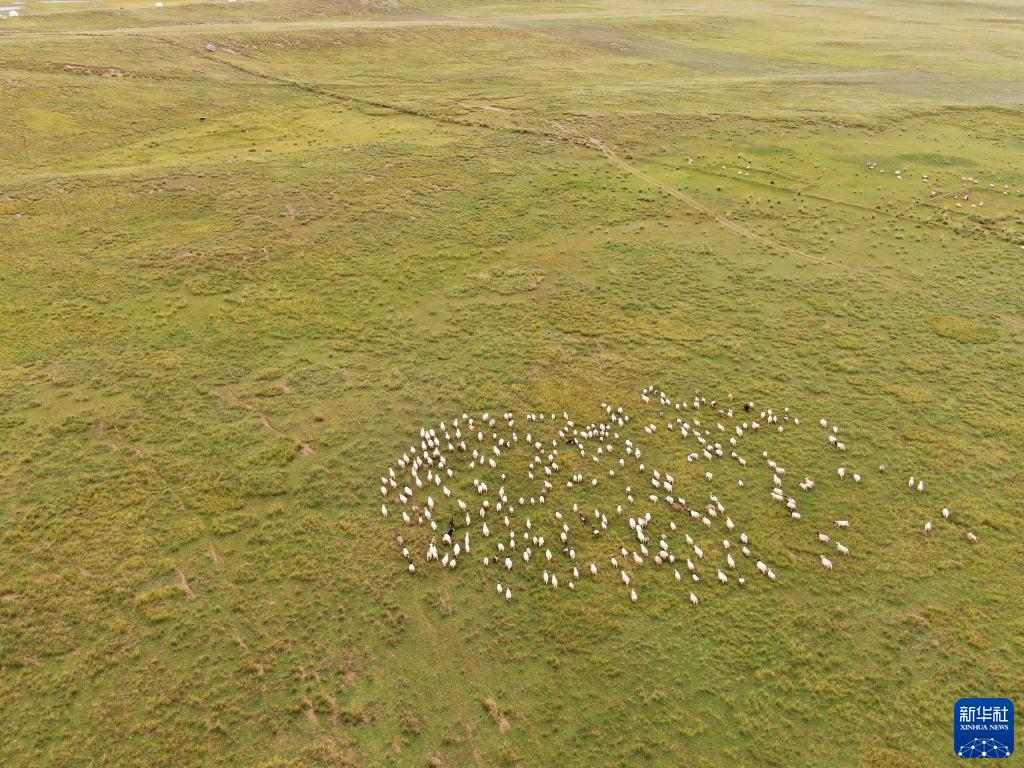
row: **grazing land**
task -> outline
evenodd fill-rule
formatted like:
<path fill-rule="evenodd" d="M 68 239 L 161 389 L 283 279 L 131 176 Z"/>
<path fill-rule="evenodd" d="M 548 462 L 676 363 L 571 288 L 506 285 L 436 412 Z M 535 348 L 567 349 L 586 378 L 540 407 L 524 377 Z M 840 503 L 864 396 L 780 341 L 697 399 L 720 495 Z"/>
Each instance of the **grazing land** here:
<path fill-rule="evenodd" d="M 7 766 L 876 766 L 953 766 L 950 714 L 959 696 L 1024 696 L 1024 10 L 1016 0 L 723 0 L 524 2 L 294 0 L 183 2 L 7 0 L 0 22 L 0 764 Z M 599 403 L 620 404 L 659 425 L 656 442 L 679 495 L 705 503 L 704 468 L 665 451 L 668 411 L 639 397 L 652 384 L 675 396 L 793 410 L 820 444 L 792 450 L 790 472 L 818 480 L 797 535 L 762 484 L 726 499 L 771 543 L 778 582 L 723 586 L 696 607 L 670 575 L 646 578 L 637 606 L 612 578 L 573 591 L 548 589 L 520 566 L 508 603 L 477 556 L 410 575 L 394 544 L 401 518 L 381 515 L 381 476 L 428 426 L 468 413 L 570 413 L 581 425 L 605 417 Z M 812 531 L 849 517 L 852 555 L 822 570 Z M 838 459 L 817 420 L 839 424 L 849 449 Z M 611 511 L 622 500 L 596 487 L 586 501 Z M 863 483 L 838 482 L 840 463 L 864 473 Z"/>

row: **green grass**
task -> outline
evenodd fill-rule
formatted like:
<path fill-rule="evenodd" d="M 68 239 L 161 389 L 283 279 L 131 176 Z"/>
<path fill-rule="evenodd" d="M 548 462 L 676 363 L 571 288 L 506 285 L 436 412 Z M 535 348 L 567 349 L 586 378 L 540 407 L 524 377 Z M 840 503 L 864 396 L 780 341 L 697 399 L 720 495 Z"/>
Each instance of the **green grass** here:
<path fill-rule="evenodd" d="M 0 25 L 0 480 L 0 763 L 15 766 L 662 765 L 951 766 L 950 708 L 963 695 L 1021 695 L 1024 619 L 1020 465 L 1024 454 L 1024 121 L 1018 71 L 1021 10 L 1014 2 L 881 3 L 476 3 L 345 4 L 273 0 L 257 3 L 30 5 Z M 693 391 L 797 409 L 810 428 L 821 414 L 843 425 L 850 466 L 888 465 L 887 477 L 857 490 L 834 481 L 834 455 L 794 448 L 794 464 L 822 479 L 807 522 L 854 516 L 857 556 L 824 579 L 811 542 L 790 542 L 761 520 L 768 501 L 749 507 L 779 564 L 779 585 L 728 591 L 692 610 L 672 579 L 652 577 L 636 609 L 617 586 L 553 593 L 518 573 L 512 607 L 499 600 L 478 558 L 410 580 L 394 550 L 395 518 L 381 519 L 378 476 L 426 424 L 467 412 L 540 410 L 596 418 L 598 402 L 632 403 L 651 381 L 680 398 Z M 956 527 L 923 542 L 919 527 L 945 505 L 982 540 L 969 548 Z M 927 478 L 925 497 L 906 492 L 908 474 Z M 589 142 L 598 138 L 627 165 L 615 164 Z"/>

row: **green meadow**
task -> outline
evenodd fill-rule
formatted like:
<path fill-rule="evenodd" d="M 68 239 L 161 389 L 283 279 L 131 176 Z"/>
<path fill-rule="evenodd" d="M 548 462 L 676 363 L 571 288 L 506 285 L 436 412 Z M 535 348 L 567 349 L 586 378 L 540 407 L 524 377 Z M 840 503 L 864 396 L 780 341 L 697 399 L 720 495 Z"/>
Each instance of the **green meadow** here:
<path fill-rule="evenodd" d="M 951 713 L 959 696 L 1010 696 L 1024 709 L 1024 12 L 1014 0 L 610 0 L 472 3 L 464 0 L 314 0 L 25 3 L 0 25 L 0 763 L 6 766 L 525 767 L 741 766 L 923 768 L 954 765 Z M 535 570 L 508 574 L 517 597 L 506 604 L 477 555 L 410 577 L 394 543 L 402 520 L 381 515 L 380 475 L 419 438 L 420 427 L 467 414 L 543 411 L 594 421 L 608 402 L 662 423 L 669 415 L 639 401 L 650 383 L 674 395 L 792 409 L 810 435 L 821 417 L 840 425 L 849 447 L 841 461 L 824 441 L 792 443 L 792 470 L 819 480 L 800 529 L 776 523 L 766 481 L 732 509 L 772 545 L 779 582 L 707 590 L 695 609 L 669 574 L 647 575 L 639 605 L 607 574 L 575 592 L 545 590 Z M 679 495 L 704 497 L 703 474 L 659 431 L 651 447 L 676 474 Z M 812 531 L 851 517 L 851 555 L 824 572 Z M 840 462 L 866 475 L 859 487 L 835 478 Z M 601 486 L 586 492 L 587 503 L 615 507 Z M 927 479 L 923 495 L 906 488 L 910 474 Z"/>

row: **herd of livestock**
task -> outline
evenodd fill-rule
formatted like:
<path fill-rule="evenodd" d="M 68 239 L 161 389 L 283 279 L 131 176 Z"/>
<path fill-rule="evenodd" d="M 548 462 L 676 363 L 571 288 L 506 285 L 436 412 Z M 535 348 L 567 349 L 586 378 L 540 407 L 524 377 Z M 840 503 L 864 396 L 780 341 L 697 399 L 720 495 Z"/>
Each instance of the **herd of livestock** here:
<path fill-rule="evenodd" d="M 847 460 L 846 436 L 825 418 L 805 424 L 789 409 L 759 408 L 752 402 L 717 401 L 698 394 L 678 402 L 651 385 L 640 393 L 641 420 L 631 416 L 623 406 L 601 405 L 599 420 L 578 425 L 567 413 L 462 415 L 420 430 L 419 437 L 381 476 L 382 514 L 403 521 L 395 542 L 410 575 L 430 566 L 450 570 L 470 561 L 492 574 L 497 594 L 511 602 L 517 578 L 536 578 L 548 588 L 578 590 L 585 581 L 608 577 L 636 604 L 645 569 L 668 569 L 676 582 L 686 582 L 689 602 L 695 606 L 715 589 L 746 586 L 752 578 L 775 584 L 782 565 L 801 561 L 789 541 L 803 537 L 821 568 L 832 572 L 844 558 L 857 556 L 855 512 L 841 513 L 829 498 L 815 499 L 819 482 L 865 484 L 885 478 L 885 465 L 867 469 Z M 806 454 L 807 442 L 831 452 L 829 477 L 816 478 L 794 466 L 795 457 Z M 948 506 L 913 526 L 924 536 L 931 536 L 937 522 L 953 525 Z M 906 493 L 925 494 L 925 480 L 910 476 Z M 966 541 L 977 544 L 978 536 L 964 527 Z M 932 503 L 922 495 L 922 507 L 929 509 Z"/>

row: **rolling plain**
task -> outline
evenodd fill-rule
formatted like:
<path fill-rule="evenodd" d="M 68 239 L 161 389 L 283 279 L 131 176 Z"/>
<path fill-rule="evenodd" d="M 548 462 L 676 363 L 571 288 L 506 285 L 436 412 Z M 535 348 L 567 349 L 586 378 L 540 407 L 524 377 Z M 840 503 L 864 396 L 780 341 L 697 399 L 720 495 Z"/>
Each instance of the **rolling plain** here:
<path fill-rule="evenodd" d="M 27 0 L 0 24 L 0 760 L 6 766 L 844 766 L 924 768 L 954 764 L 949 717 L 959 696 L 1024 696 L 1024 7 L 1008 0 L 622 0 L 475 3 L 460 0 L 50 3 Z M 576 591 L 544 589 L 538 574 L 516 569 L 514 601 L 501 600 L 478 556 L 410 577 L 394 543 L 401 519 L 381 516 L 381 477 L 427 426 L 468 413 L 570 412 L 585 424 L 608 402 L 641 412 L 640 390 L 652 384 L 676 395 L 792 410 L 809 433 L 821 418 L 839 424 L 864 483 L 839 482 L 829 444 L 792 449 L 793 470 L 819 478 L 799 534 L 762 522 L 780 514 L 765 486 L 731 493 L 754 535 L 772 542 L 780 581 L 723 589 L 694 609 L 672 578 L 650 578 L 638 606 L 609 578 Z M 825 573 L 810 532 L 851 517 L 852 555 Z M 655 440 L 682 496 L 704 498 L 703 470 L 673 455 L 663 429 Z M 948 506 L 952 524 L 921 531 Z M 908 490 L 907 476 L 927 478 L 927 492 Z M 586 498 L 612 509 L 599 487 Z"/>

